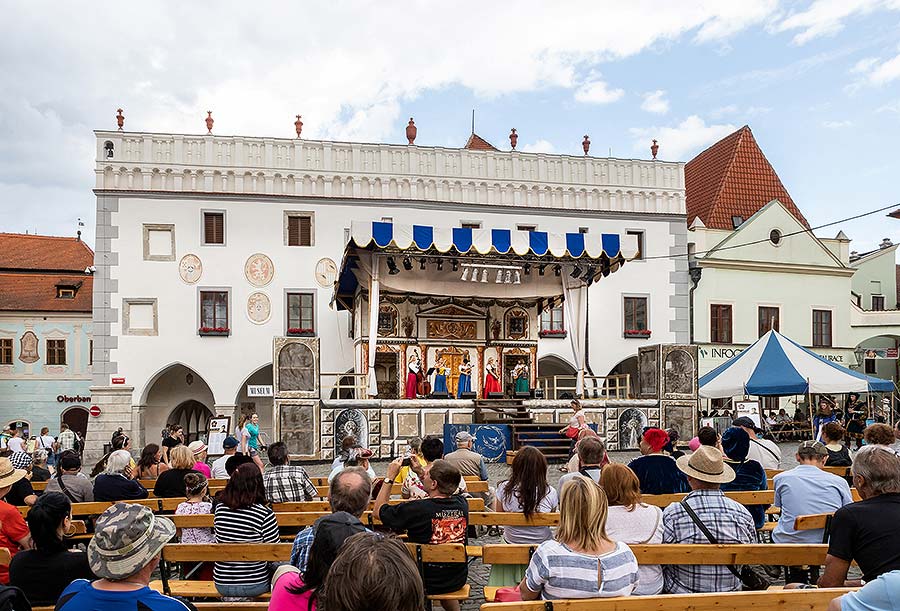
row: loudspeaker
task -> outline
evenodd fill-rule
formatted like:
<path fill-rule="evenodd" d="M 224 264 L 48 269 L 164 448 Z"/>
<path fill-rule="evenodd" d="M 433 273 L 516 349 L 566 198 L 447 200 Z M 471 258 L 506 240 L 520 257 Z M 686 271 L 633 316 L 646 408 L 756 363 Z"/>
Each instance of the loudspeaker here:
<path fill-rule="evenodd" d="M 450 394 L 446 393 L 432 393 L 429 397 L 429 398 L 434 399 L 448 399 Z"/>
<path fill-rule="evenodd" d="M 544 389 L 542 388 L 535 388 L 533 392 L 534 398 L 537 399 L 543 399 L 544 397 Z"/>
<path fill-rule="evenodd" d="M 474 392 L 464 392 L 459 395 L 460 400 L 461 399 L 465 399 L 472 400 L 476 399 L 476 393 Z"/>
<path fill-rule="evenodd" d="M 504 399 L 504 393 L 502 392 L 490 392 L 492 393 L 488 393 L 488 399 Z"/>
<path fill-rule="evenodd" d="M 531 397 L 531 393 L 529 392 L 515 392 L 514 395 L 516 399 L 530 399 Z"/>

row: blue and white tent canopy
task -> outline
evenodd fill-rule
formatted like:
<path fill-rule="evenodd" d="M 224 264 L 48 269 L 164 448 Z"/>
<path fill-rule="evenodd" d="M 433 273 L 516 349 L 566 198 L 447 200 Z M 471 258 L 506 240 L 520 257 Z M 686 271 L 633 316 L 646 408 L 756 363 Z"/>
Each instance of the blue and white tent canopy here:
<path fill-rule="evenodd" d="M 699 383 L 701 396 L 707 398 L 727 398 L 745 395 L 766 396 L 784 396 L 811 393 L 889 392 L 894 390 L 893 382 L 865 375 L 838 365 L 814 353 L 773 330 L 767 333 L 751 346 L 700 378 Z"/>

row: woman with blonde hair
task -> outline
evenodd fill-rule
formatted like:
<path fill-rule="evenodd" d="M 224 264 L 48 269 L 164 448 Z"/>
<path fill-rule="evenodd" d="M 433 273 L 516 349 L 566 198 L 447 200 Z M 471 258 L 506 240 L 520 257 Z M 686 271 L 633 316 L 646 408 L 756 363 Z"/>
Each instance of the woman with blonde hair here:
<path fill-rule="evenodd" d="M 180 445 L 173 448 L 170 452 L 170 468 L 159 475 L 155 482 L 154 495 L 160 498 L 179 498 L 185 496 L 185 482 L 184 477 L 189 473 L 200 473 L 194 469 L 195 460 L 193 452 L 186 445 Z"/>
<path fill-rule="evenodd" d="M 533 555 L 519 588 L 523 600 L 585 598 L 601 598 L 631 595 L 638 582 L 638 563 L 628 545 L 610 539 L 606 532 L 608 505 L 606 493 L 592 480 L 579 474 L 574 476 L 562 486 L 560 504 L 560 522 L 554 539 L 542 543 Z"/>
<path fill-rule="evenodd" d="M 606 532 L 610 539 L 628 544 L 655 544 L 662 543 L 663 528 L 661 508 L 641 503 L 640 483 L 636 475 L 625 465 L 618 463 L 610 463 L 601 470 L 600 483 L 607 496 L 609 505 Z M 649 595 L 658 594 L 662 591 L 664 583 L 661 565 L 640 565 L 639 570 L 639 582 L 634 591 L 635 595 Z"/>

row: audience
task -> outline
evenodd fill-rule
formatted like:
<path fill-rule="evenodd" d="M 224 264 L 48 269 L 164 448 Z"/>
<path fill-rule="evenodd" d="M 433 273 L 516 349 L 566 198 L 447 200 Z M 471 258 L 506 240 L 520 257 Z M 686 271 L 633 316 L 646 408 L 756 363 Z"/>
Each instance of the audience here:
<path fill-rule="evenodd" d="M 687 481 L 676 465 L 676 461 L 661 452 L 669 440 L 668 434 L 663 430 L 656 428 L 648 428 L 644 433 L 640 442 L 640 451 L 642 456 L 631 461 L 628 465 L 635 473 L 641 483 L 641 494 L 668 494 L 684 492 L 688 491 Z"/>
<path fill-rule="evenodd" d="M 64 494 L 51 492 L 42 495 L 28 513 L 26 519 L 34 547 L 15 554 L 9 567 L 9 584 L 21 588 L 31 604 L 52 606 L 70 583 L 76 579 L 94 579 L 86 554 L 81 551 L 68 551 L 64 538 L 72 534 L 71 504 Z"/>
<path fill-rule="evenodd" d="M 48 459 L 47 461 L 50 466 L 55 466 L 55 453 L 54 448 L 56 441 L 53 436 L 49 434 L 49 427 L 42 427 L 40 431 L 40 435 L 35 438 L 35 452 L 38 450 L 43 450 L 47 452 Z"/>
<path fill-rule="evenodd" d="M 418 437 L 412 437 L 407 441 L 409 455 L 411 460 L 417 460 L 423 468 L 427 463 L 421 453 L 421 448 L 422 438 Z M 394 482 L 401 484 L 405 480 L 409 473 L 410 467 L 404 464 Z"/>
<path fill-rule="evenodd" d="M 833 599 L 829 604 L 827 611 L 896 611 L 900 606 L 896 595 L 900 590 L 900 570 L 894 570 L 880 575 L 874 581 L 866 583 L 861 589 Z"/>
<path fill-rule="evenodd" d="M 401 497 L 406 498 L 426 498 L 428 495 L 423 483 L 423 474 L 434 461 L 442 458 L 444 449 L 443 442 L 439 437 L 429 436 L 422 441 L 421 450 L 425 462 L 424 466 L 415 462 L 411 462 L 407 477 L 401 485 Z M 465 480 L 461 476 L 458 491 L 463 493 L 466 489 Z"/>
<path fill-rule="evenodd" d="M 231 436 L 227 436 L 223 441 L 222 445 L 224 454 L 212 462 L 211 469 L 211 479 L 227 479 L 229 475 L 226 469 L 226 463 L 228 459 L 236 454 L 239 443 L 235 437 Z"/>
<path fill-rule="evenodd" d="M 474 476 L 483 481 L 488 481 L 488 472 L 486 463 L 483 456 L 472 450 L 474 438 L 471 434 L 465 431 L 459 431 L 455 437 L 457 450 L 445 455 L 443 459 L 457 467 L 463 477 L 468 476 Z M 488 508 L 494 503 L 495 489 L 489 486 L 487 491 L 473 494 L 473 496 L 483 499 Z"/>
<path fill-rule="evenodd" d="M 849 448 L 841 442 L 845 434 L 845 430 L 839 422 L 830 422 L 825 425 L 822 432 L 823 442 L 827 452 L 827 465 L 833 467 L 848 467 L 852 465 L 852 454 Z"/>
<path fill-rule="evenodd" d="M 234 471 L 240 466 L 244 464 L 255 464 L 252 458 L 246 455 L 239 453 L 237 453 L 229 457 L 225 464 L 226 474 L 229 479 Z"/>
<path fill-rule="evenodd" d="M 192 452 L 187 446 L 179 445 L 172 448 L 169 452 L 169 468 L 160 474 L 156 480 L 154 488 L 154 496 L 161 498 L 179 498 L 184 496 L 185 490 L 184 477 L 189 473 L 200 473 L 193 468 L 196 462 Z"/>
<path fill-rule="evenodd" d="M 328 478 L 329 483 L 339 472 L 346 468 L 353 467 L 360 467 L 367 471 L 369 475 L 373 480 L 376 476 L 374 469 L 369 465 L 369 460 L 374 453 L 367 448 L 357 445 L 342 453 L 329 475 Z"/>
<path fill-rule="evenodd" d="M 90 480 L 81 473 L 82 463 L 81 458 L 75 450 L 67 450 L 60 453 L 57 458 L 57 470 L 55 476 L 46 484 L 45 493 L 54 492 L 61 492 L 73 503 L 94 502 L 93 486 Z"/>
<path fill-rule="evenodd" d="M 137 463 L 138 473 L 139 479 L 145 479 L 149 480 L 158 478 L 160 474 L 168 470 L 168 466 L 162 462 L 162 451 L 159 445 L 154 443 L 150 443 L 143 448 L 141 455 Z"/>
<path fill-rule="evenodd" d="M 564 483 L 579 473 L 599 483 L 601 478 L 601 470 L 603 466 L 609 463 L 604 442 L 595 435 L 582 437 L 576 444 L 576 453 L 574 457 L 577 461 L 577 466 L 573 469 L 570 461 L 567 474 L 562 476 L 559 481 L 560 489 Z M 589 431 L 591 429 L 583 429 Z"/>
<path fill-rule="evenodd" d="M 270 465 L 263 473 L 263 478 L 268 501 L 274 503 L 312 501 L 319 496 L 316 488 L 303 467 L 290 465 L 287 447 L 283 442 L 277 442 L 270 445 L 267 452 Z"/>
<path fill-rule="evenodd" d="M 876 423 L 867 427 L 863 432 L 863 437 L 866 445 L 877 445 L 892 446 L 895 441 L 894 431 L 889 425 L 881 423 Z"/>
<path fill-rule="evenodd" d="M 394 537 L 361 533 L 347 539 L 326 577 L 324 588 L 324 598 L 328 611 L 422 611 L 424 607 L 423 583 L 415 564 L 403 542 Z"/>
<path fill-rule="evenodd" d="M 123 450 L 127 452 L 130 460 L 129 464 L 130 468 L 129 473 L 129 478 L 136 478 L 138 474 L 136 464 L 131 457 L 130 451 L 131 449 L 131 441 L 129 437 L 121 433 L 121 430 L 112 436 L 111 444 L 111 448 L 110 452 L 103 456 L 94 467 L 90 474 L 90 478 L 95 478 L 106 471 L 109 458 L 113 452 Z"/>
<path fill-rule="evenodd" d="M 231 476 L 224 490 L 218 493 L 214 514 L 214 531 L 216 543 L 279 543 L 279 532 L 275 514 L 267 505 L 262 475 L 255 463 L 240 465 Z M 258 596 L 269 591 L 269 577 L 267 562 L 236 561 L 232 562 L 216 562 L 214 566 L 214 579 L 216 588 L 223 597 L 234 597 L 241 598 Z M 179 451 L 177 446 L 172 453 Z"/>
<path fill-rule="evenodd" d="M 605 531 L 608 509 L 606 494 L 594 481 L 579 474 L 562 486 L 560 505 L 560 522 L 554 539 L 541 543 L 532 557 L 519 588 L 523 600 L 545 599 L 600 598 L 630 595 L 638 582 L 638 563 L 628 545 L 610 539 Z"/>
<path fill-rule="evenodd" d="M 184 475 L 185 501 L 179 504 L 174 515 L 203 515 L 212 513 L 213 507 L 208 495 L 208 480 L 200 473 L 190 472 Z M 198 544 L 215 543 L 215 537 L 211 528 L 182 528 L 180 532 L 180 543 Z"/>
<path fill-rule="evenodd" d="M 578 434 L 578 438 L 575 445 L 575 452 L 564 466 L 560 467 L 559 470 L 564 473 L 576 473 L 584 466 L 594 467 L 597 469 L 592 469 L 593 475 L 597 475 L 595 481 L 599 481 L 599 469 L 610 462 L 606 454 L 605 445 L 603 445 L 603 456 L 599 464 L 591 465 L 582 465 L 579 455 L 578 450 L 581 444 L 585 439 L 592 438 L 603 444 L 603 442 L 594 430 L 588 427 L 580 430 Z"/>
<path fill-rule="evenodd" d="M 610 540 L 639 545 L 662 543 L 663 530 L 662 525 L 662 510 L 658 507 L 641 503 L 640 483 L 636 475 L 627 467 L 619 463 L 611 463 L 604 468 L 601 477 L 601 486 L 606 494 L 609 505 L 606 527 L 606 532 Z M 659 594 L 662 590 L 664 583 L 661 565 L 639 565 L 639 580 L 633 594 L 648 595 Z"/>
<path fill-rule="evenodd" d="M 735 476 L 734 472 L 724 461 L 719 449 L 704 445 L 691 455 L 680 458 L 677 462 L 678 467 L 686 476 L 692 491 L 685 498 L 683 502 L 670 504 L 663 512 L 663 543 L 680 544 L 701 544 L 712 543 L 705 535 L 689 512 L 688 507 L 710 532 L 718 544 L 747 544 L 756 542 L 756 531 L 752 516 L 746 508 L 725 496 L 720 489 L 721 484 L 731 482 Z M 741 581 L 727 566 L 681 565 L 664 565 L 665 591 L 670 593 L 721 592 L 737 591 L 741 589 Z"/>
<path fill-rule="evenodd" d="M 31 481 L 36 482 L 44 482 L 49 481 L 52 476 L 51 472 L 47 467 L 48 459 L 49 457 L 48 450 L 38 449 L 33 452 L 32 456 Z"/>
<path fill-rule="evenodd" d="M 101 579 L 92 582 L 86 579 L 76 579 L 63 592 L 56 605 L 56 611 L 90 611 L 96 609 L 111 611 L 142 609 L 157 611 L 184 611 L 189 608 L 184 602 L 168 597 L 149 588 L 151 576 L 158 566 L 162 549 L 174 536 L 176 530 L 170 519 L 154 515 L 151 509 L 135 504 L 119 503 L 110 507 L 98 518 L 95 533 L 89 544 L 87 554 L 91 571 Z"/>
<path fill-rule="evenodd" d="M 358 521 L 368 507 L 372 489 L 372 482 L 366 471 L 358 467 L 350 467 L 337 474 L 330 485 L 328 500 L 332 513 L 342 512 L 354 516 Z M 312 525 L 300 531 L 296 536 L 293 543 L 290 564 L 298 568 L 301 573 L 305 572 L 308 560 L 309 553 L 315 534 L 315 529 Z"/>
<path fill-rule="evenodd" d="M 8 456 L 13 468 L 23 470 L 25 474 L 24 477 L 15 482 L 6 496 L 6 502 L 12 505 L 21 506 L 32 506 L 37 500 L 37 496 L 31 485 L 28 475 L 32 467 L 32 460 L 31 455 L 24 452 L 14 452 Z"/>
<path fill-rule="evenodd" d="M 548 463 L 542 452 L 533 446 L 523 446 L 515 455 L 512 462 L 510 478 L 498 485 L 496 497 L 493 507 L 494 511 L 523 513 L 527 517 L 540 513 L 557 512 L 559 501 L 557 492 L 548 482 Z M 504 543 L 534 545 L 544 542 L 552 537 L 550 526 L 505 526 L 502 539 Z M 514 565 L 492 564 L 488 586 L 504 586 L 518 584 L 524 576 L 526 565 Z"/>
<path fill-rule="evenodd" d="M 834 513 L 831 526 L 831 535 L 823 574 L 818 583 L 819 587 L 860 586 L 860 580 L 846 581 L 851 562 L 857 562 L 864 582 L 870 582 L 883 573 L 900 569 L 900 501 L 900 456 L 892 449 L 879 445 L 862 447 L 857 453 L 852 468 L 853 483 L 862 500 L 844 505 Z"/>
<path fill-rule="evenodd" d="M 13 558 L 21 548 L 25 550 L 32 548 L 32 542 L 29 530 L 21 514 L 17 508 L 6 501 L 6 497 L 14 484 L 24 478 L 26 474 L 24 470 L 14 468 L 9 459 L 5 457 L 0 457 L 0 546 L 8 549 Z M 0 564 L 0 584 L 6 585 L 9 581 L 9 567 Z"/>
<path fill-rule="evenodd" d="M 194 462 L 192 469 L 199 472 L 207 478 L 211 478 L 211 471 L 209 465 L 206 464 L 206 460 L 208 456 L 208 448 L 204 442 L 198 440 L 188 444 L 188 449 L 193 453 Z"/>
<path fill-rule="evenodd" d="M 700 446 L 708 446 L 717 448 L 721 451 L 720 437 L 714 428 L 705 425 L 698 430 L 697 438 Z M 696 451 L 695 447 L 692 451 Z"/>
<path fill-rule="evenodd" d="M 148 491 L 137 481 L 132 478 L 131 466 L 132 458 L 127 450 L 116 450 L 108 456 L 106 470 L 94 479 L 94 500 L 99 501 L 113 501 L 143 499 L 148 497 Z"/>
<path fill-rule="evenodd" d="M 677 448 L 677 444 L 680 438 L 679 432 L 674 428 L 670 428 L 665 430 L 668 435 L 669 439 L 668 444 L 664 447 L 664 451 L 670 455 L 674 459 L 680 458 L 685 453 Z"/>
<path fill-rule="evenodd" d="M 736 477 L 730 482 L 721 485 L 721 490 L 725 492 L 750 491 L 764 491 L 768 489 L 766 473 L 761 464 L 755 460 L 747 459 L 748 452 L 752 444 L 749 435 L 743 427 L 730 427 L 722 434 L 722 444 L 725 456 L 725 463 L 732 468 Z M 768 505 L 764 504 L 757 505 L 746 505 L 754 519 L 755 526 L 758 530 L 763 527 L 765 522 L 765 515 Z"/>
<path fill-rule="evenodd" d="M 360 447 L 357 438 L 353 435 L 348 435 L 342 438 L 340 452 L 335 457 L 332 463 L 332 471 L 336 470 L 347 458 L 347 456 L 350 449 Z"/>
<path fill-rule="evenodd" d="M 389 463 L 386 476 L 375 501 L 374 512 L 386 527 L 399 531 L 407 531 L 409 542 L 424 544 L 467 543 L 468 504 L 465 498 L 456 494 L 462 480 L 459 470 L 446 461 L 439 459 L 431 461 L 424 469 L 422 483 L 428 497 L 394 505 L 387 504 L 391 493 L 391 484 L 402 466 L 402 457 Z M 423 565 L 425 591 L 429 594 L 439 594 L 456 591 L 466 584 L 469 566 L 465 563 L 427 564 Z M 459 611 L 459 602 L 452 600 L 444 600 L 440 602 L 446 611 Z M 423 452 L 428 461 L 430 455 L 429 438 L 423 441 Z"/>
<path fill-rule="evenodd" d="M 780 465 L 782 457 L 781 450 L 775 441 L 758 437 L 758 434 L 762 432 L 749 417 L 743 416 L 733 420 L 732 427 L 739 427 L 745 431 L 749 438 L 749 448 L 747 456 L 748 460 L 756 461 L 765 469 L 770 469 L 775 470 L 780 469 Z"/>

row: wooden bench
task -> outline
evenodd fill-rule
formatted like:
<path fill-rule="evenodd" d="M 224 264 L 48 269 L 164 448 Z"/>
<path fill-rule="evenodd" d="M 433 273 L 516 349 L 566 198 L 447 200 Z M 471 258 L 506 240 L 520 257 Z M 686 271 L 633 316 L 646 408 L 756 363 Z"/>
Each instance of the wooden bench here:
<path fill-rule="evenodd" d="M 850 476 L 850 467 L 830 467 L 826 466 L 821 468 L 822 470 L 841 477 L 846 477 Z M 766 469 L 767 482 L 769 489 L 774 489 L 774 477 L 779 474 L 785 472 L 785 470 L 778 470 Z"/>

